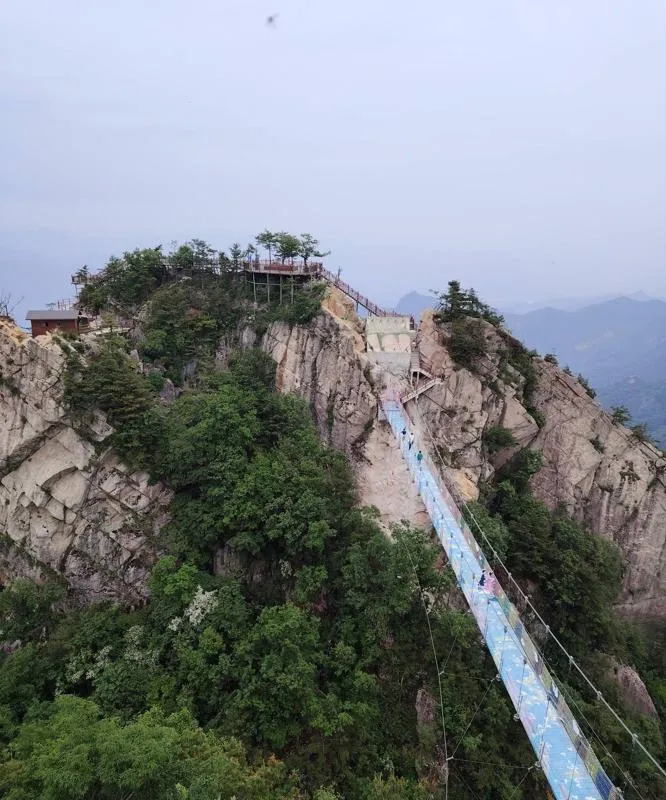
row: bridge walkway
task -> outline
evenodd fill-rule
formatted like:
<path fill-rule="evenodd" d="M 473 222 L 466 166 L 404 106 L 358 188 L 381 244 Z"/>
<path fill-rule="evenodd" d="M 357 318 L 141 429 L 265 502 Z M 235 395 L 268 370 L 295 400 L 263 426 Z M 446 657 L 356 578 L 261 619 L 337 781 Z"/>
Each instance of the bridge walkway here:
<path fill-rule="evenodd" d="M 473 614 L 515 708 L 517 717 L 523 725 L 556 800 L 619 800 L 622 795 L 603 770 L 591 747 L 579 731 L 574 719 L 520 620 L 517 611 L 495 581 L 487 587 L 478 586 L 482 570 L 490 571 L 490 567 L 447 490 L 438 479 L 426 454 L 421 461 L 417 460 L 419 441 L 410 450 L 401 431 L 412 427 L 400 400 L 386 396 L 382 400 L 383 412 L 400 444 L 402 454 L 415 481 L 441 543 L 448 557 L 458 583 Z"/>

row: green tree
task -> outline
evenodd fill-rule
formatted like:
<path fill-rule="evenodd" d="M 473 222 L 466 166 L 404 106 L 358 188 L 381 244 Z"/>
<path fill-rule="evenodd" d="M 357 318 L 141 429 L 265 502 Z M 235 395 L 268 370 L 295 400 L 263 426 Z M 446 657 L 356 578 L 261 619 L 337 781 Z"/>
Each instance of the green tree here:
<path fill-rule="evenodd" d="M 277 236 L 277 254 L 283 264 L 288 258 L 292 264 L 295 257 L 300 256 L 302 245 L 301 240 L 297 237 L 286 232 L 280 232 Z"/>
<path fill-rule="evenodd" d="M 516 444 L 515 438 L 511 430 L 500 426 L 496 426 L 488 429 L 483 433 L 483 441 L 489 453 L 492 454 L 506 448 L 511 447 Z"/>
<path fill-rule="evenodd" d="M 125 341 L 119 337 L 109 336 L 99 342 L 99 352 L 90 355 L 87 363 L 75 349 L 71 348 L 66 352 L 66 370 L 64 378 L 64 399 L 71 413 L 83 421 L 97 409 L 106 413 L 108 421 L 115 429 L 106 442 L 117 448 L 120 454 L 132 464 L 145 464 L 147 453 L 155 443 L 154 438 L 155 430 L 145 425 L 146 412 L 152 408 L 154 401 L 150 387 L 144 376 L 138 373 L 136 364 L 127 354 Z"/>
<path fill-rule="evenodd" d="M 331 251 L 322 251 L 319 246 L 320 242 L 309 233 L 305 233 L 301 234 L 300 241 L 299 255 L 303 260 L 303 264 L 307 266 L 308 262 L 311 257 L 322 259 L 329 255 Z"/>
<path fill-rule="evenodd" d="M 96 299 L 105 294 L 109 302 L 122 308 L 133 309 L 148 299 L 152 292 L 167 280 L 168 272 L 161 246 L 153 248 L 139 249 L 125 252 L 121 258 L 112 257 L 96 282 L 91 285 L 90 291 Z M 85 305 L 85 297 L 82 291 L 80 298 L 81 305 Z"/>
<path fill-rule="evenodd" d="M 235 269 L 239 268 L 242 258 L 247 255 L 247 250 L 244 250 L 238 242 L 234 242 L 229 249 L 229 256 L 231 260 L 232 264 Z"/>
<path fill-rule="evenodd" d="M 280 234 L 275 232 L 272 232 L 266 229 L 256 236 L 255 239 L 257 245 L 267 250 L 269 263 L 272 261 L 272 253 L 277 248 Z"/>
<path fill-rule="evenodd" d="M 65 586 L 52 580 L 39 585 L 28 580 L 20 579 L 14 581 L 0 592 L 0 639 L 11 642 L 15 640 L 36 642 L 46 638 L 56 622 L 58 617 L 54 607 L 65 597 L 66 591 Z"/>
<path fill-rule="evenodd" d="M 102 718 L 98 707 L 90 701 L 64 695 L 37 711 L 32 719 L 23 725 L 11 747 L 11 757 L 0 763 L 0 791 L 10 800 L 91 800 L 98 798 L 147 800 L 189 797 L 193 800 L 214 800 L 235 795 L 260 800 L 295 797 L 296 784 L 281 764 L 275 760 L 255 766 L 248 764 L 243 747 L 234 739 L 221 739 L 213 733 L 204 733 L 186 711 L 168 716 L 157 710 L 151 711 L 124 725 L 114 718 Z"/>
<path fill-rule="evenodd" d="M 316 676 L 318 665 L 318 624 L 313 617 L 294 606 L 265 607 L 248 636 L 239 646 L 239 656 L 241 663 L 240 688 L 233 700 L 233 707 L 258 740 L 267 742 L 273 747 L 281 748 L 289 740 L 295 738 L 301 729 L 311 724 L 317 710 Z"/>
<path fill-rule="evenodd" d="M 463 290 L 459 281 L 453 280 L 448 282 L 448 290 L 442 293 L 433 291 L 438 300 L 437 308 L 440 320 L 444 322 L 452 322 L 465 316 L 481 318 L 493 325 L 500 326 L 503 322 L 503 318 L 489 306 L 480 300 L 474 288 Z"/>
<path fill-rule="evenodd" d="M 626 406 L 616 406 L 611 408 L 611 415 L 612 421 L 616 424 L 624 426 L 631 420 L 631 414 Z"/>

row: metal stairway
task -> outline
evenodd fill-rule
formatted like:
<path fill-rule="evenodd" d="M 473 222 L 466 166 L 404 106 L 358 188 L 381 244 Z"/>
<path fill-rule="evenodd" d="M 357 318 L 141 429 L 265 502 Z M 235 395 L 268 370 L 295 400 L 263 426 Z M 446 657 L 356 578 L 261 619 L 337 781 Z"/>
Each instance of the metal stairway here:
<path fill-rule="evenodd" d="M 382 410 L 392 429 L 461 589 L 476 621 L 537 757 L 556 800 L 620 800 L 624 796 L 612 783 L 588 742 L 580 731 L 570 710 L 527 632 L 516 609 L 498 584 L 493 591 L 478 586 L 481 570 L 491 571 L 488 562 L 426 452 L 425 441 L 410 449 L 405 446 L 401 431 L 414 429 L 401 402 L 410 398 L 411 393 L 401 397 L 387 392 L 382 398 Z M 420 446 L 424 455 L 420 462 L 416 456 Z"/>
<path fill-rule="evenodd" d="M 429 380 L 402 396 L 402 403 L 404 404 L 411 400 L 415 399 L 423 393 L 427 391 L 435 385 L 443 383 L 443 379 L 436 377 L 429 378 Z"/>

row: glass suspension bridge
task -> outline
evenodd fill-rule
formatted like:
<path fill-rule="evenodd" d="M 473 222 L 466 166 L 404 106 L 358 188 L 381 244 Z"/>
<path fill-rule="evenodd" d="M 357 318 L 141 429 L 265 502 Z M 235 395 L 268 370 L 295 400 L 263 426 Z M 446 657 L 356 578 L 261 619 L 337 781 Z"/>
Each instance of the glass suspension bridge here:
<path fill-rule="evenodd" d="M 556 800 L 619 800 L 625 796 L 612 782 L 583 734 L 519 616 L 518 612 L 496 580 L 490 580 L 483 586 L 479 585 L 482 569 L 491 574 L 491 568 L 462 514 L 429 458 L 423 440 L 409 447 L 410 435 L 418 434 L 407 415 L 399 394 L 386 391 L 382 396 L 382 410 L 391 427 L 457 580 L 510 697 Z M 639 745 L 662 774 L 664 769 Z M 413 399 L 417 393 L 412 391 L 408 398 Z M 421 458 L 416 457 L 422 447 Z"/>

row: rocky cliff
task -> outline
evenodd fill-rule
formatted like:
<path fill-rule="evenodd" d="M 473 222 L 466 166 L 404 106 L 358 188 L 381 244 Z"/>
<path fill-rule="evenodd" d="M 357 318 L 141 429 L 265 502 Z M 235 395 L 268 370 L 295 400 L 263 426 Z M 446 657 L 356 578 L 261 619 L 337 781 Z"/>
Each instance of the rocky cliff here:
<path fill-rule="evenodd" d="M 98 445 L 111 430 L 101 416 L 85 431 L 74 428 L 62 403 L 63 350 L 51 335 L 31 339 L 7 319 L 0 322 L 0 585 L 16 577 L 58 576 L 67 582 L 73 598 L 84 602 L 113 598 L 132 602 L 144 594 L 147 568 L 154 558 L 153 530 L 163 521 L 168 492 L 159 485 L 150 485 L 146 473 L 131 473 L 112 452 Z"/>
<path fill-rule="evenodd" d="M 426 313 L 418 337 L 419 350 L 439 381 L 410 404 L 413 413 L 418 402 L 418 415 L 433 434 L 444 457 L 452 469 L 446 470 L 467 499 L 477 497 L 479 482 L 491 480 L 496 470 L 519 450 L 528 447 L 542 452 L 543 466 L 532 480 L 532 491 L 552 509 L 563 503 L 571 515 L 592 531 L 613 540 L 622 550 L 625 567 L 624 587 L 619 609 L 633 615 L 666 615 L 666 458 L 656 447 L 640 441 L 628 430 L 613 423 L 609 415 L 590 397 L 581 384 L 554 364 L 533 358 L 537 381 L 527 411 L 523 395 L 524 377 L 502 359 L 508 345 L 516 344 L 489 325 L 482 323 L 487 353 L 473 372 L 455 365 L 446 346 L 446 333 L 435 324 L 432 313 Z M 516 444 L 490 456 L 483 437 L 493 427 L 509 428 Z M 534 418 L 540 416 L 541 428 Z"/>
<path fill-rule="evenodd" d="M 380 513 L 380 520 L 387 529 L 391 524 L 406 520 L 418 525 L 429 524 L 426 511 L 414 487 L 393 436 L 386 425 L 378 424 L 379 392 L 395 379 L 369 361 L 365 353 L 363 325 L 354 310 L 353 303 L 335 289 L 323 300 L 324 311 L 308 326 L 292 328 L 284 323 L 274 323 L 262 338 L 261 346 L 277 363 L 277 386 L 280 391 L 299 395 L 308 401 L 322 440 L 350 456 L 356 477 L 360 504 L 376 507 Z"/>

